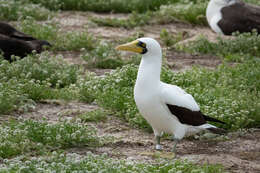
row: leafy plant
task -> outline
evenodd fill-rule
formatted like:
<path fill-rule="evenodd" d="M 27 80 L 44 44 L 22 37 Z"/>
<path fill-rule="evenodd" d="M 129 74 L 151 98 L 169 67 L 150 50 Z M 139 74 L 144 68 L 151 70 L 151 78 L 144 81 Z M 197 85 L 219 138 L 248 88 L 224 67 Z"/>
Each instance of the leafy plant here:
<path fill-rule="evenodd" d="M 187 161 L 183 161 L 177 160 L 173 162 L 162 160 L 156 164 L 131 162 L 127 161 L 112 159 L 107 156 L 108 155 L 97 156 L 89 152 L 86 156 L 82 156 L 75 153 L 62 153 L 52 152 L 49 157 L 45 157 L 33 158 L 29 160 L 23 157 L 15 159 L 9 161 L 5 160 L 3 165 L 0 169 L 1 172 L 30 172 L 59 172 L 63 171 L 70 172 L 85 172 L 87 171 L 92 173 L 97 172 L 108 172 L 113 173 L 128 172 L 126 173 L 135 172 L 148 172 L 152 173 L 163 172 L 167 172 L 171 173 L 178 172 L 195 173 L 193 172 L 216 173 L 223 173 L 224 171 L 223 167 L 219 165 L 210 165 L 206 164 L 200 165 L 196 165 Z"/>
<path fill-rule="evenodd" d="M 132 56 L 127 59 L 125 59 L 123 60 L 118 52 L 118 51 L 115 50 L 115 45 L 109 42 L 98 42 L 96 48 L 90 51 L 85 51 L 81 56 L 81 58 L 87 62 L 87 66 L 91 68 L 108 69 L 115 69 L 119 67 L 121 67 L 126 64 L 131 64 L 131 63 L 135 64 L 139 63 L 139 57 L 137 56 Z"/>
<path fill-rule="evenodd" d="M 179 20 L 187 22 L 194 24 L 201 25 L 207 25 L 206 16 L 205 18 L 207 4 L 209 4 L 203 0 L 201 1 L 189 2 L 185 1 L 177 2 L 177 3 L 165 6 L 161 6 L 160 10 L 157 13 L 156 11 L 158 20 L 161 23 L 169 23 L 174 21 Z"/>
<path fill-rule="evenodd" d="M 41 54 L 35 54 L 29 55 L 23 59 L 10 63 L 8 61 L 1 59 L 0 62 L 0 89 L 1 87 L 0 96 L 0 113 L 6 113 L 10 112 L 14 110 L 27 110 L 33 107 L 35 103 L 33 102 L 43 99 L 47 99 L 58 98 L 71 99 L 77 97 L 75 91 L 77 91 L 73 85 L 77 82 L 78 77 L 80 70 L 77 66 L 73 65 L 69 65 L 60 58 L 56 58 L 45 52 Z"/>
<path fill-rule="evenodd" d="M 54 124 L 49 124 L 46 122 L 39 122 L 31 120 L 21 121 L 23 122 L 12 121 L 0 126 L 0 143 L 1 141 L 0 149 L 0 157 L 5 158 L 11 157 L 17 155 L 28 152 L 36 151 L 40 153 L 43 149 L 47 150 L 53 148 L 65 148 L 79 146 L 97 146 L 100 144 L 101 138 L 97 137 L 94 129 L 80 123 L 75 123 L 65 122 Z"/>
<path fill-rule="evenodd" d="M 260 57 L 260 36 L 255 32 L 251 33 L 242 33 L 244 34 L 234 33 L 235 36 L 237 36 L 233 39 L 226 39 L 219 37 L 218 38 L 217 42 L 211 42 L 209 41 L 204 37 L 203 36 L 187 45 L 181 46 L 177 46 L 177 49 L 188 52 L 193 53 L 211 54 L 216 55 L 216 54 L 223 57 L 228 60 L 233 61 L 239 61 L 239 62 L 243 61 L 249 57 L 256 56 Z"/>
<path fill-rule="evenodd" d="M 176 1 L 177 0 L 160 0 L 156 1 L 152 0 L 135 0 L 131 1 L 117 0 L 100 0 L 96 1 L 88 0 L 79 0 L 75 1 L 69 0 L 47 0 L 49 1 L 41 0 L 26 0 L 24 1 L 40 4 L 45 7 L 50 9 L 59 10 L 57 9 L 66 10 L 77 10 L 84 11 L 105 12 L 127 13 L 134 11 L 143 12 L 150 10 L 154 10 L 159 9 L 160 5 L 165 4 Z"/>
<path fill-rule="evenodd" d="M 53 16 L 53 12 L 49 11 L 49 10 L 43 7 L 38 4 L 25 4 L 20 1 L 12 0 L 0 0 L 0 12 L 1 10 L 0 16 L 0 20 L 9 20 L 7 21 L 14 20 L 19 20 L 24 19 L 29 16 L 37 20 L 45 20 Z"/>
<path fill-rule="evenodd" d="M 166 29 L 162 29 L 160 33 L 160 37 L 163 42 L 167 47 L 171 47 L 180 41 L 181 41 L 186 37 L 184 36 L 188 33 L 184 32 L 180 32 L 176 34 L 173 35 L 169 33 Z"/>
<path fill-rule="evenodd" d="M 107 113 L 109 112 L 102 110 L 104 109 L 98 109 L 84 113 L 80 115 L 79 116 L 80 119 L 84 122 L 95 122 L 106 121 L 107 119 Z"/>
<path fill-rule="evenodd" d="M 122 66 L 124 63 L 116 50 L 115 52 L 114 46 L 110 43 L 101 42 L 97 44 L 97 46 L 91 51 L 86 51 L 81 57 L 87 62 L 89 67 L 93 67 L 105 69 L 107 68 L 109 69 L 113 69 Z"/>

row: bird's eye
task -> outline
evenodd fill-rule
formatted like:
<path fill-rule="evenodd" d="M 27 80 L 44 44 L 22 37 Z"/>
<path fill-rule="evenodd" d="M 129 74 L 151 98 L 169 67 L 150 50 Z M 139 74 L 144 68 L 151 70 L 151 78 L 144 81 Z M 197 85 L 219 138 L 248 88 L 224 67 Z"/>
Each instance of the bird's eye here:
<path fill-rule="evenodd" d="M 138 46 L 143 47 L 141 48 L 146 48 L 146 44 L 140 41 L 138 42 Z"/>

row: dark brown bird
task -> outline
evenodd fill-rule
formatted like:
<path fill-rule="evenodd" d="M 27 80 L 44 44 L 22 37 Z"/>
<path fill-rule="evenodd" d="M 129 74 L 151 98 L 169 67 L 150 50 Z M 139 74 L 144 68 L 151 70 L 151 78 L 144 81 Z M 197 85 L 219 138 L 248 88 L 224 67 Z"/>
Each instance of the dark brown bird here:
<path fill-rule="evenodd" d="M 215 32 L 220 33 L 226 35 L 230 35 L 234 32 L 238 32 L 242 33 L 247 32 L 251 32 L 254 28 L 259 35 L 260 33 L 260 7 L 255 5 L 247 4 L 240 0 L 210 0 L 209 4 L 208 5 L 206 14 L 208 22 L 210 26 Z"/>
<path fill-rule="evenodd" d="M 29 35 L 23 33 L 15 29 L 15 28 L 8 24 L 3 22 L 0 22 L 0 49 L 3 53 L 4 58 L 12 62 L 11 57 L 13 55 L 18 56 L 22 58 L 29 54 L 34 50 L 38 53 L 42 52 L 44 48 L 44 46 L 50 46 L 52 45 L 48 42 L 44 40 L 39 40 Z"/>

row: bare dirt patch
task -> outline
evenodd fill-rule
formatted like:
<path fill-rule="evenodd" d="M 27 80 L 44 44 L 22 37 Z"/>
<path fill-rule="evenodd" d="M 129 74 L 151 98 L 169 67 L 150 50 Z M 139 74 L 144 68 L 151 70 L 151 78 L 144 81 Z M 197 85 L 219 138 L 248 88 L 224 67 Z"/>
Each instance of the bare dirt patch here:
<path fill-rule="evenodd" d="M 53 20 L 59 24 L 60 24 L 61 28 L 61 29 L 63 32 L 76 31 L 85 31 L 86 29 L 85 25 L 91 25 L 91 23 L 88 19 L 89 17 L 89 13 L 85 12 L 78 12 L 69 11 L 65 12 L 59 12 L 57 16 Z"/>
<path fill-rule="evenodd" d="M 186 53 L 176 52 L 171 51 L 167 52 L 167 64 L 169 64 L 172 68 L 173 71 L 184 71 L 188 69 L 192 66 L 196 65 L 197 66 L 202 66 L 210 69 L 214 69 L 223 62 L 222 61 L 219 57 L 218 57 L 211 55 L 193 55 Z"/>
<path fill-rule="evenodd" d="M 51 123 L 53 123 L 64 120 L 65 119 L 70 119 L 75 117 L 80 114 L 97 109 L 98 108 L 96 105 L 92 104 L 93 105 L 78 102 L 74 101 L 75 102 L 68 102 L 57 100 L 46 100 L 39 103 L 36 105 L 35 109 L 30 112 L 22 113 L 23 114 L 17 113 L 15 113 L 11 116 L 16 118 L 20 117 L 22 119 L 26 119 L 41 120 L 45 119 L 47 121 Z"/>

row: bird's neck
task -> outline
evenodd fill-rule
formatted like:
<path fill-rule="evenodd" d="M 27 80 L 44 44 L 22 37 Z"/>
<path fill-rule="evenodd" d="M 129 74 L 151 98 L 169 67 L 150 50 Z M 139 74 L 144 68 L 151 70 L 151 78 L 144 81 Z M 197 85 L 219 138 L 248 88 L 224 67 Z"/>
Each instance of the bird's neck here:
<path fill-rule="evenodd" d="M 221 15 L 221 9 L 226 5 L 222 4 L 219 4 L 212 0 L 211 0 L 208 5 L 206 11 L 206 15 L 208 23 L 210 23 L 212 19 L 215 15 Z"/>
<path fill-rule="evenodd" d="M 136 84 L 138 86 L 145 89 L 151 89 L 158 86 L 160 82 L 160 77 L 162 61 L 162 56 L 160 51 L 158 54 L 152 56 L 146 55 L 143 56 L 139 67 Z"/>

